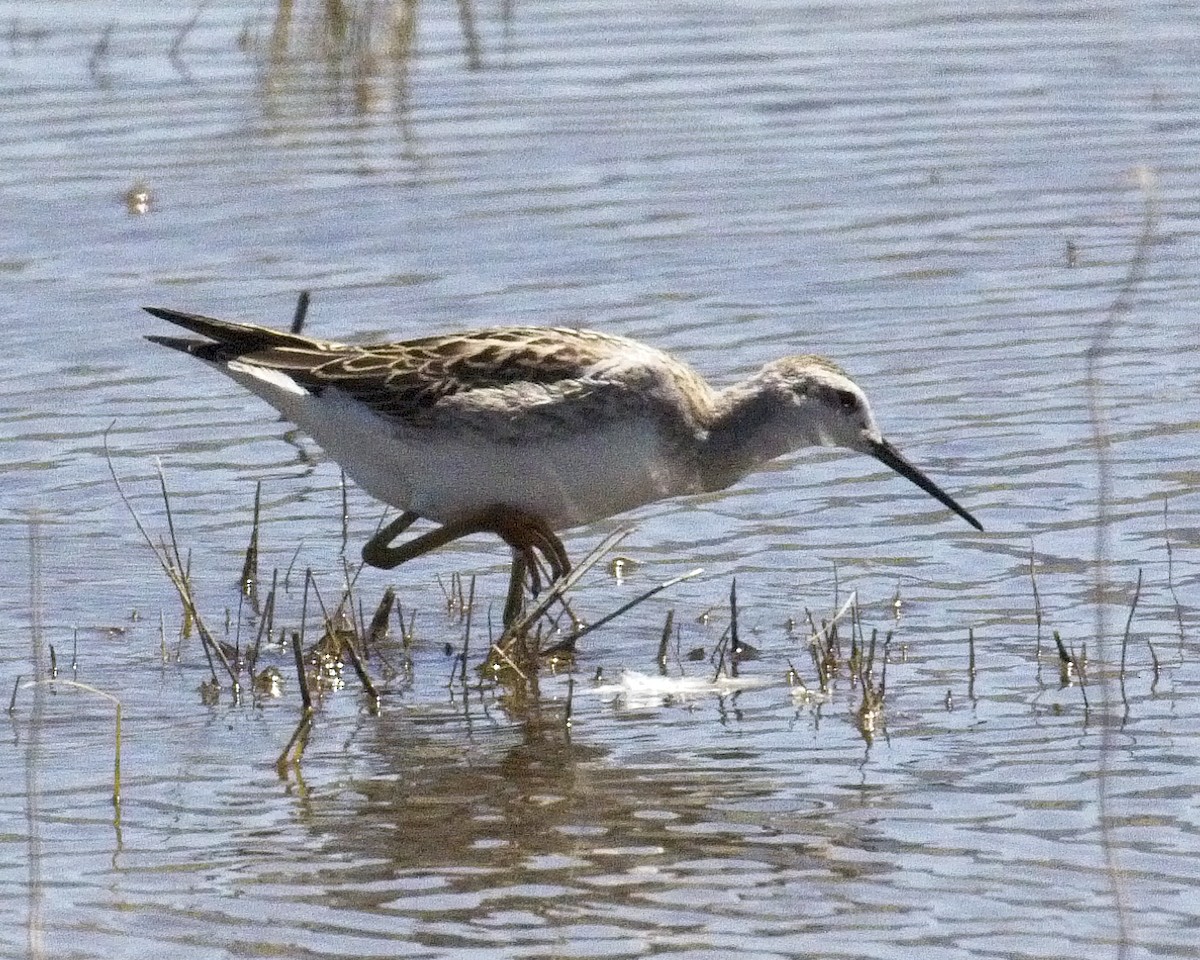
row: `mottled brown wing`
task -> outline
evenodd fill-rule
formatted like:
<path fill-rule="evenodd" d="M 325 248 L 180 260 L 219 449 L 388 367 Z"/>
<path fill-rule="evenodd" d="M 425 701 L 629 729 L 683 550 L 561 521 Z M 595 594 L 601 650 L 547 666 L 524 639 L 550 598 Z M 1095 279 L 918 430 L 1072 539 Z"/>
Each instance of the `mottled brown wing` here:
<path fill-rule="evenodd" d="M 523 383 L 547 386 L 560 384 L 563 397 L 586 392 L 586 372 L 600 368 L 610 361 L 620 365 L 639 353 L 657 353 L 634 341 L 589 331 L 527 327 L 497 328 L 376 345 L 353 345 L 320 340 L 255 325 L 230 322 L 168 308 L 145 308 L 151 313 L 209 339 L 199 340 L 151 335 L 149 339 L 214 363 L 238 363 L 282 371 L 316 394 L 332 387 L 351 395 L 382 415 L 414 422 L 445 398 L 472 391 Z"/>
<path fill-rule="evenodd" d="M 324 343 L 318 351 L 286 344 L 242 356 L 241 361 L 282 370 L 315 394 L 332 387 L 349 394 L 382 415 L 410 422 L 419 419 L 442 399 L 473 390 L 495 388 L 518 383 L 549 385 L 580 379 L 586 371 L 636 345 L 616 337 L 584 331 L 535 328 L 503 328 L 389 344 L 359 347 L 339 345 L 331 351 Z"/>

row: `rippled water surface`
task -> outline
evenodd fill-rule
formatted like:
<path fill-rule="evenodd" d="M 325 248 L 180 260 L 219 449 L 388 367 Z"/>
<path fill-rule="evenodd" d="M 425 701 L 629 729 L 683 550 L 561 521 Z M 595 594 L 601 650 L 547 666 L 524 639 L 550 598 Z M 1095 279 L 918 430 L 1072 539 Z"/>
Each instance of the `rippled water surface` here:
<path fill-rule="evenodd" d="M 116 2 L 7 3 L 0 33 L 0 332 L 0 619 L 3 691 L 50 668 L 122 700 L 122 805 L 112 807 L 113 704 L 81 688 L 19 687 L 0 751 L 0 954 L 42 957 L 569 957 L 1195 957 L 1200 928 L 1197 428 L 1200 15 L 1180 3 L 473 2 L 120 4 Z M 443 600 L 452 574 L 478 575 L 470 662 L 480 662 L 505 582 L 505 551 L 481 536 L 355 586 L 367 608 L 393 583 L 416 631 L 407 649 L 394 632 L 369 665 L 384 694 L 373 714 L 354 679 L 322 696 L 304 762 L 278 777 L 274 765 L 300 714 L 290 650 L 263 651 L 284 677 L 279 698 L 202 697 L 209 669 L 196 638 L 179 641 L 179 603 L 116 494 L 103 447 L 155 539 L 168 531 L 154 468 L 162 462 L 178 536 L 209 623 L 244 646 L 253 630 L 236 585 L 262 480 L 261 569 L 279 569 L 281 609 L 298 624 L 306 567 L 331 598 L 381 512 L 363 493 L 342 487 L 337 467 L 237 385 L 141 338 L 164 327 L 137 308 L 152 303 L 285 326 L 301 289 L 314 291 L 307 331 L 335 339 L 396 339 L 493 323 L 583 326 L 645 338 L 725 383 L 783 352 L 825 352 L 859 379 L 889 436 L 983 520 L 981 535 L 871 460 L 829 451 L 802 452 L 718 495 L 661 503 L 566 538 L 577 558 L 626 521 L 624 577 L 597 565 L 573 600 L 591 621 L 658 583 L 702 565 L 704 570 L 582 640 L 573 672 L 544 673 L 536 695 L 452 681 L 465 626 Z M 890 632 L 883 716 L 861 722 L 862 692 L 843 663 L 826 697 L 817 695 L 805 610 L 825 619 L 856 590 L 865 638 Z M 759 650 L 731 685 L 708 688 L 736 575 L 741 639 Z M 1087 662 L 1087 686 L 1061 684 L 1053 633 Z M 654 658 L 669 609 L 677 626 L 662 680 Z"/>

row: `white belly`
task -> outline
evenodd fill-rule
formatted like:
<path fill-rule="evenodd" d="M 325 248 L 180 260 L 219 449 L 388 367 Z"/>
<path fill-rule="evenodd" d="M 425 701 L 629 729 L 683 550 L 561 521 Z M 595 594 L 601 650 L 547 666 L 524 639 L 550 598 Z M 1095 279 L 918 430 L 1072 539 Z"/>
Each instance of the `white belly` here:
<path fill-rule="evenodd" d="M 637 418 L 593 426 L 584 425 L 573 435 L 556 434 L 518 443 L 494 440 L 481 432 L 397 428 L 347 398 L 327 390 L 321 397 L 297 396 L 284 412 L 315 439 L 358 485 L 380 501 L 442 524 L 500 504 L 542 517 L 553 529 L 564 529 L 605 517 L 669 496 L 699 491 L 699 484 L 688 465 L 673 462 L 651 421 Z"/>

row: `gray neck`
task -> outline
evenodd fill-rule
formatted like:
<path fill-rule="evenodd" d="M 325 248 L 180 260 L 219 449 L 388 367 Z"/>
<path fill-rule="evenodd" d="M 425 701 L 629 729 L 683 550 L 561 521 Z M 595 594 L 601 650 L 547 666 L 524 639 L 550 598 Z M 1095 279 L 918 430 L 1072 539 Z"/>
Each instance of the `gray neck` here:
<path fill-rule="evenodd" d="M 705 490 L 712 491 L 726 488 L 759 466 L 802 445 L 788 440 L 787 432 L 779 428 L 779 400 L 773 391 L 763 389 L 761 383 L 751 380 L 728 388 L 718 394 L 714 403 L 714 415 L 701 455 L 702 482 Z"/>

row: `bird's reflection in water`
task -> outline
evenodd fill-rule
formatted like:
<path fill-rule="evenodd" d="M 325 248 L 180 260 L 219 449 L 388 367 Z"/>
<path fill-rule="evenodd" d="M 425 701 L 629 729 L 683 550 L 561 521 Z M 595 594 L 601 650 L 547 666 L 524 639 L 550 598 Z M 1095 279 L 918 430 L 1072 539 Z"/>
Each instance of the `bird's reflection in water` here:
<path fill-rule="evenodd" d="M 440 917 L 454 917 L 457 904 L 463 905 L 462 923 L 479 922 L 478 905 L 486 901 L 491 911 L 558 909 L 564 896 L 592 898 L 592 890 L 629 884 L 636 890 L 674 888 L 681 870 L 689 875 L 696 864 L 730 858 L 783 878 L 828 868 L 829 847 L 870 848 L 873 831 L 829 816 L 831 804 L 817 783 L 807 795 L 797 796 L 786 772 L 755 751 L 725 750 L 701 758 L 672 751 L 662 737 L 621 727 L 655 724 L 654 717 L 592 716 L 591 721 L 621 735 L 621 750 L 592 745 L 601 738 L 569 733 L 559 708 L 531 709 L 517 726 L 474 721 L 469 732 L 461 714 L 418 717 L 387 711 L 360 729 L 359 749 L 372 754 L 373 772 L 348 782 L 333 797 L 308 796 L 301 817 L 315 838 L 348 865 L 330 879 L 329 895 L 356 909 L 437 910 Z M 856 873 L 890 871 L 888 865 L 862 866 L 855 854 Z"/>

